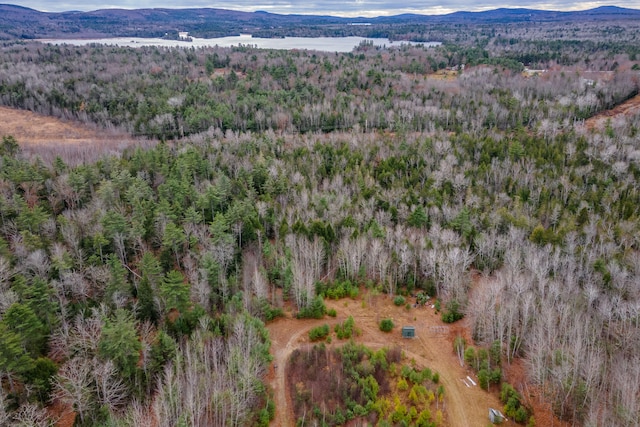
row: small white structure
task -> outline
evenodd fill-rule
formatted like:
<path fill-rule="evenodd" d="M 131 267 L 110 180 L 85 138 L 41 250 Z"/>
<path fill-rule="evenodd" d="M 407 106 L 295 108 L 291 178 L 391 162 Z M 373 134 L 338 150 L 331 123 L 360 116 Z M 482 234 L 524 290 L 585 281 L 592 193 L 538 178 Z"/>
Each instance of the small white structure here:
<path fill-rule="evenodd" d="M 503 422 L 506 418 L 499 410 L 493 408 L 489 408 L 489 418 L 492 424 L 499 424 Z"/>
<path fill-rule="evenodd" d="M 538 76 L 542 74 L 547 73 L 548 70 L 544 69 L 530 69 L 527 67 L 525 67 L 523 73 L 524 71 L 525 76 L 529 77 Z"/>
<path fill-rule="evenodd" d="M 179 39 L 182 40 L 188 40 L 189 38 L 188 32 L 178 32 Z"/>

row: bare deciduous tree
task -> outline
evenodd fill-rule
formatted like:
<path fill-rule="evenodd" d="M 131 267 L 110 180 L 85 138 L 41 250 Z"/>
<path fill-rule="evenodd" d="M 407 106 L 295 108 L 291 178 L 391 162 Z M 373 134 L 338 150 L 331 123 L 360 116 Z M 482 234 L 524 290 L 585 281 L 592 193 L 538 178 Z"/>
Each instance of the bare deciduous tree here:
<path fill-rule="evenodd" d="M 304 236 L 293 234 L 289 234 L 286 239 L 286 245 L 290 249 L 292 257 L 293 282 L 292 289 L 294 300 L 298 307 L 306 307 L 313 299 L 315 295 L 315 282 L 321 279 L 324 262 L 324 248 L 322 243 L 317 236 L 310 240 Z"/>
<path fill-rule="evenodd" d="M 63 364 L 60 368 L 54 380 L 54 396 L 59 399 L 71 405 L 78 414 L 83 423 L 87 420 L 86 418 L 94 407 L 94 403 L 92 389 L 92 375 L 93 365 L 90 360 L 83 357 L 74 357 Z"/>
<path fill-rule="evenodd" d="M 127 387 L 123 382 L 115 366 L 110 359 L 104 362 L 94 359 L 94 364 L 92 374 L 94 379 L 98 405 L 106 408 L 110 411 L 114 411 L 124 405 L 129 399 Z"/>
<path fill-rule="evenodd" d="M 49 427 L 53 421 L 47 412 L 46 409 L 39 407 L 36 404 L 28 403 L 21 406 L 13 415 L 13 422 L 5 424 L 3 422 L 2 425 L 9 425 L 12 427 Z"/>
<path fill-rule="evenodd" d="M 186 343 L 181 349 L 174 363 L 166 366 L 153 407 L 156 418 L 161 426 L 174 426 L 180 418 L 188 421 L 190 425 L 238 426 L 246 422 L 251 406 L 258 397 L 260 387 L 258 380 L 264 373 L 265 367 L 259 356 L 261 340 L 254 326 L 241 317 L 234 320 L 232 336 L 227 344 L 218 338 L 211 337 L 204 331 L 197 331 L 192 342 Z"/>

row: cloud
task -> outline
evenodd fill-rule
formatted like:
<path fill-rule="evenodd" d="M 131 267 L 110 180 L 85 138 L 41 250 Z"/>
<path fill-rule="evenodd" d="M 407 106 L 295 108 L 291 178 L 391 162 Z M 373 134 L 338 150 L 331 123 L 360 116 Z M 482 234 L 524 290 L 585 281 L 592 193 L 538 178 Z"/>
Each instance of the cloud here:
<path fill-rule="evenodd" d="M 545 0 L 539 1 L 533 0 L 523 1 L 511 0 L 507 3 L 499 0 L 486 0 L 481 2 L 473 0 L 449 0 L 444 7 L 441 1 L 427 0 L 406 0 L 401 2 L 386 0 L 333 0 L 323 1 L 291 0 L 287 1 L 283 0 L 256 2 L 247 0 L 228 1 L 192 0 L 109 0 L 105 3 L 101 2 L 70 0 L 55 2 L 48 0 L 24 0 L 13 3 L 42 11 L 55 12 L 77 10 L 83 11 L 110 8 L 136 9 L 141 8 L 197 8 L 208 7 L 247 11 L 261 10 L 280 14 L 315 14 L 345 16 L 364 16 L 368 17 L 400 14 L 404 13 L 441 14 L 462 10 L 469 11 L 478 11 L 494 9 L 502 7 L 513 8 L 525 8 L 555 10 L 582 10 L 607 5 L 621 5 L 627 7 L 640 9 L 640 0 L 626 0 L 623 5 L 620 1 L 595 1 Z"/>

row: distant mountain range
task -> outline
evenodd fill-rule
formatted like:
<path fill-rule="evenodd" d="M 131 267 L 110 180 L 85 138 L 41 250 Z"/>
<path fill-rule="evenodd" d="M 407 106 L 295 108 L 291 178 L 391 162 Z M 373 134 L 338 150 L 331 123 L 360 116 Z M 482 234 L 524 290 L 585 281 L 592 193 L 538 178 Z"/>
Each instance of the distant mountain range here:
<path fill-rule="evenodd" d="M 330 36 L 359 35 L 375 36 L 384 27 L 403 25 L 436 24 L 486 24 L 497 23 L 585 21 L 603 20 L 640 19 L 640 10 L 606 6 L 584 11 L 566 12 L 523 9 L 499 9 L 481 12 L 457 12 L 445 15 L 429 15 L 407 14 L 386 17 L 368 18 L 346 18 L 327 16 L 301 15 L 283 15 L 264 12 L 246 12 L 209 8 L 187 9 L 106 9 L 87 12 L 74 11 L 58 13 L 48 13 L 14 5 L 0 4 L 0 39 L 67 38 L 86 38 L 111 36 L 132 37 L 157 37 L 177 35 L 177 31 L 189 31 L 192 35 L 200 37 L 213 37 L 246 33 L 268 37 L 280 37 L 286 35 L 326 35 Z M 370 23 L 370 26 L 353 26 L 352 23 Z"/>

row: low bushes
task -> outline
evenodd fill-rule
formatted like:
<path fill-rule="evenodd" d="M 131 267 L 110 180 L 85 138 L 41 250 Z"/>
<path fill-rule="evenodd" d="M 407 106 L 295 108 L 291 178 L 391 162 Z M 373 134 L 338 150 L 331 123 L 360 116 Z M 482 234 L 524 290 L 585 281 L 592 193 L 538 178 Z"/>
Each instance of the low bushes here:
<path fill-rule="evenodd" d="M 324 324 L 324 325 L 317 327 L 314 328 L 309 331 L 309 337 L 311 341 L 317 341 L 321 340 L 325 338 L 329 335 L 330 331 L 329 325 L 328 324 Z"/>
<path fill-rule="evenodd" d="M 355 322 L 352 316 L 348 316 L 350 317 L 342 323 L 335 326 L 335 331 L 338 339 L 347 339 L 351 338 L 355 331 Z"/>
<path fill-rule="evenodd" d="M 380 321 L 379 327 L 381 331 L 386 332 L 390 332 L 394 327 L 395 326 L 392 320 L 390 319 L 384 319 Z"/>
<path fill-rule="evenodd" d="M 405 304 L 406 302 L 405 298 L 403 296 L 397 295 L 399 296 L 394 297 L 393 301 L 394 305 L 399 306 L 401 306 Z"/>

